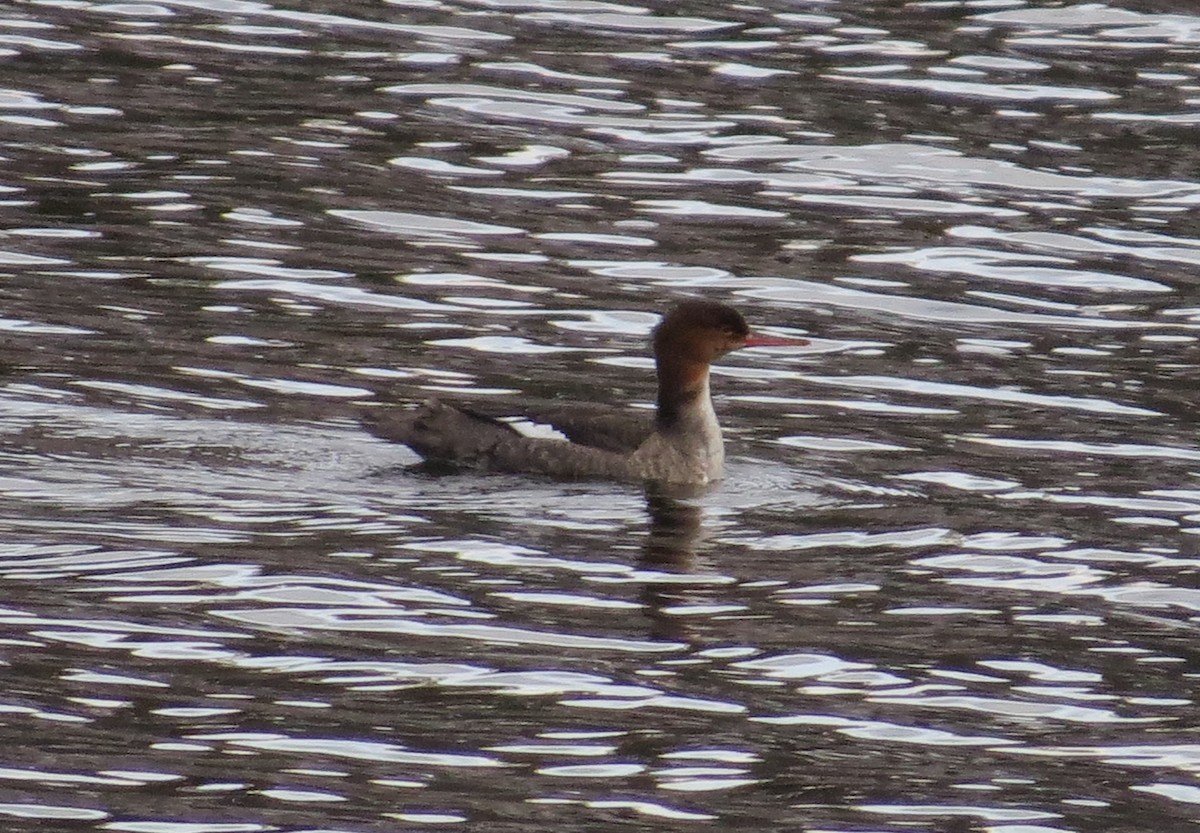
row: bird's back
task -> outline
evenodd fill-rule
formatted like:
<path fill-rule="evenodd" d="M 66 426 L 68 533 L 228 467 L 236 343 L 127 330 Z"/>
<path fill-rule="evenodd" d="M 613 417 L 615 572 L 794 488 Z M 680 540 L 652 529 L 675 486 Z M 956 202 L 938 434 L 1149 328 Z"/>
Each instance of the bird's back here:
<path fill-rule="evenodd" d="M 504 422 L 477 412 L 431 400 L 414 409 L 396 414 L 376 408 L 363 409 L 362 422 L 375 435 L 386 440 L 403 443 L 428 461 L 495 471 L 533 473 L 565 478 L 607 478 L 638 481 L 642 477 L 628 454 L 560 440 L 526 437 Z"/>
<path fill-rule="evenodd" d="M 622 408 L 586 403 L 564 403 L 529 409 L 524 415 L 532 420 L 550 425 L 574 443 L 616 453 L 631 453 L 643 444 L 654 431 L 653 416 L 649 413 L 641 413 Z"/>

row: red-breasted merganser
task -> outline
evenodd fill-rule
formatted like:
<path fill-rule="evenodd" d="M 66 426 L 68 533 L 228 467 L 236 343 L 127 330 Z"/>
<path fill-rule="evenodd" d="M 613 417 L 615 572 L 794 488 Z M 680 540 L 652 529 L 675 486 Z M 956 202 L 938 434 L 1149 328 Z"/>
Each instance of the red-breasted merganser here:
<path fill-rule="evenodd" d="M 414 410 L 392 415 L 371 407 L 364 412 L 363 421 L 376 436 L 407 445 L 428 461 L 496 471 L 539 474 L 562 478 L 598 478 L 694 485 L 704 485 L 723 476 L 724 445 L 709 391 L 710 363 L 733 350 L 746 347 L 807 345 L 807 340 L 752 334 L 742 316 L 734 308 L 714 302 L 688 301 L 673 308 L 653 331 L 652 341 L 658 378 L 657 405 L 653 420 L 604 406 L 581 404 L 544 409 L 529 415 L 558 429 L 568 440 L 527 437 L 504 422 L 468 409 L 430 400 Z"/>

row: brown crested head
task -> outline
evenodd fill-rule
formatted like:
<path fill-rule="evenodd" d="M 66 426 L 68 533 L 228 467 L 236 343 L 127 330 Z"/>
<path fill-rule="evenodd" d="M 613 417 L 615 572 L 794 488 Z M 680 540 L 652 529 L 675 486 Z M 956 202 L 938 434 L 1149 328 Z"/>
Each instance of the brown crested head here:
<path fill-rule="evenodd" d="M 731 307 L 720 303 L 696 300 L 683 302 L 669 311 L 653 332 L 653 346 L 655 354 L 660 360 L 666 356 L 690 362 L 708 363 L 733 350 L 745 346 L 750 334 L 749 327 L 739 312 Z"/>

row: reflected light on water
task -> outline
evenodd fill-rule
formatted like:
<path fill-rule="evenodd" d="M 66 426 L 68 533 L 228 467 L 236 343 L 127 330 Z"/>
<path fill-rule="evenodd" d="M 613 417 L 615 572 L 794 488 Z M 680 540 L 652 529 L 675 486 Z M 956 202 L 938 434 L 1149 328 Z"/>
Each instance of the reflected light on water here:
<path fill-rule="evenodd" d="M 591 0 L 401 0 L 385 3 L 80 2 L 0 9 L 3 149 L 0 352 L 0 539 L 3 783 L 7 825 L 162 833 L 457 826 L 491 830 L 657 828 L 1049 831 L 1183 829 L 1196 821 L 1195 586 L 1200 490 L 1196 485 L 1197 181 L 1191 148 L 1200 20 L 1191 4 L 837 2 L 669 7 Z M 666 307 L 692 296 L 732 302 L 756 328 L 810 340 L 803 350 L 750 350 L 730 356 L 712 375 L 729 456 L 727 480 L 703 494 L 434 469 L 360 427 L 360 408 L 404 407 L 436 395 L 503 417 L 577 400 L 622 403 L 647 420 L 656 396 L 646 339 Z"/>

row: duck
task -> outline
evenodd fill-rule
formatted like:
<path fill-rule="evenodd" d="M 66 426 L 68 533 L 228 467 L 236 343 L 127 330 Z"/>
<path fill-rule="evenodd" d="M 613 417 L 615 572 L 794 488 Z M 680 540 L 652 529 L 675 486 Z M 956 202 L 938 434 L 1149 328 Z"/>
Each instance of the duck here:
<path fill-rule="evenodd" d="M 365 427 L 377 437 L 405 445 L 429 463 L 456 468 L 537 475 L 570 480 L 593 479 L 700 486 L 722 479 L 725 460 L 724 442 L 710 393 L 710 365 L 733 350 L 758 347 L 801 347 L 810 343 L 805 339 L 753 333 L 738 310 L 721 302 L 690 300 L 677 304 L 665 314 L 650 336 L 657 377 L 657 396 L 653 415 L 589 403 L 571 403 L 519 414 L 550 425 L 567 439 L 526 436 L 502 419 L 469 407 L 431 399 L 413 409 L 400 411 L 378 407 L 364 408 L 361 419 Z"/>

